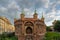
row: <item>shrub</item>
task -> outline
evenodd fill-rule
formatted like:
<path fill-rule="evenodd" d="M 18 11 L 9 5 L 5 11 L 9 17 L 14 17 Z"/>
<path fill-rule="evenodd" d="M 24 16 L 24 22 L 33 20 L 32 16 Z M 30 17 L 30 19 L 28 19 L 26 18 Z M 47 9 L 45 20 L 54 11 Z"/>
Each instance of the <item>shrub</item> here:
<path fill-rule="evenodd" d="M 56 32 L 47 32 L 45 36 L 45 40 L 60 40 L 60 34 Z"/>

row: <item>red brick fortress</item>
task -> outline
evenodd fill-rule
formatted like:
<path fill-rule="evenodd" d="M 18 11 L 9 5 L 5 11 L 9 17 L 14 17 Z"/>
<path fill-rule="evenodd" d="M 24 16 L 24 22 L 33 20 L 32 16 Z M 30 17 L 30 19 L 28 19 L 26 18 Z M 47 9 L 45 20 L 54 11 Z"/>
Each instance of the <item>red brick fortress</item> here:
<path fill-rule="evenodd" d="M 18 40 L 43 40 L 44 36 L 46 32 L 46 26 L 44 22 L 44 19 L 43 14 L 41 18 L 42 19 L 38 19 L 38 14 L 36 13 L 36 9 L 33 15 L 33 18 L 25 18 L 25 16 L 23 12 L 20 14 L 20 17 L 22 18 L 18 19 L 14 19 L 15 30 L 15 34 L 18 38 Z"/>

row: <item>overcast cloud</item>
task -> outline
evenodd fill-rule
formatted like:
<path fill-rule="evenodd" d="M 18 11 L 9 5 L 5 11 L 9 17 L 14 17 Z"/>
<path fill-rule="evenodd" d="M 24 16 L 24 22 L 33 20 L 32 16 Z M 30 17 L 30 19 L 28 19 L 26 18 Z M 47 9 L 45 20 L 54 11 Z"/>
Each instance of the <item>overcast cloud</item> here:
<path fill-rule="evenodd" d="M 31 17 L 32 17 L 32 16 L 34 13 L 35 7 L 37 11 L 37 12 L 39 15 L 38 16 L 40 20 L 42 13 L 43 12 L 44 13 L 45 21 L 46 25 L 52 25 L 52 23 L 56 18 L 56 20 L 60 20 L 60 0 L 0 0 L 0 16 L 4 16 L 8 18 L 11 22 L 13 24 L 14 23 L 13 19 L 15 18 L 19 18 L 20 17 L 19 13 L 20 14 L 22 10 L 22 8 L 24 8 L 25 14 L 26 16 Z"/>

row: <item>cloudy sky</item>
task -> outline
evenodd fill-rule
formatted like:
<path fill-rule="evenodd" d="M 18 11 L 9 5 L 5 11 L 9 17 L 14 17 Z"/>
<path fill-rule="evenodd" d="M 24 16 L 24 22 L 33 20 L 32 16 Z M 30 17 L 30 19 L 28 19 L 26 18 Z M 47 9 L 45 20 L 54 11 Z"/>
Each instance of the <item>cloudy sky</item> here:
<path fill-rule="evenodd" d="M 23 7 L 25 12 L 26 17 L 29 16 L 27 17 L 32 17 L 32 16 L 34 13 L 35 8 L 36 8 L 38 15 L 39 20 L 40 19 L 43 11 L 45 19 L 46 26 L 47 25 L 52 25 L 52 23 L 56 18 L 56 20 L 60 20 L 60 0 L 0 0 L 0 16 L 2 16 L 6 17 L 10 20 L 12 24 L 14 23 L 13 20 L 15 18 L 19 18 L 20 16 L 20 14 L 22 10 Z"/>

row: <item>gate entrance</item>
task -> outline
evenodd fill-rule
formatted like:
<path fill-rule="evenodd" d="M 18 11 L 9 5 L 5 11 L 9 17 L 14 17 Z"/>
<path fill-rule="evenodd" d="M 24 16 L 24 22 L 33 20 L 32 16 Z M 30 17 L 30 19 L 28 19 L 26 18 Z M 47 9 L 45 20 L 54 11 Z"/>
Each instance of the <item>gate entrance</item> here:
<path fill-rule="evenodd" d="M 27 27 L 26 32 L 26 34 L 32 34 L 32 28 L 28 27 Z"/>

